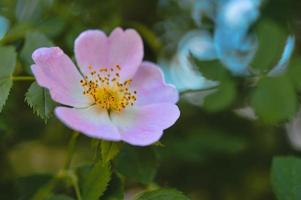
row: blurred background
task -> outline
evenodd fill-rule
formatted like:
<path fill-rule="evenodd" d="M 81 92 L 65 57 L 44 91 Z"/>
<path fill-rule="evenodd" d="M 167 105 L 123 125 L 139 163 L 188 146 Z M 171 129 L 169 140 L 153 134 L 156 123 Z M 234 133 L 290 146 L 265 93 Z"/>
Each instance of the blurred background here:
<path fill-rule="evenodd" d="M 68 55 L 73 56 L 73 43 L 78 34 L 87 29 L 100 29 L 109 34 L 116 26 L 136 29 L 144 39 L 145 59 L 158 63 L 164 72 L 166 81 L 175 84 L 181 94 L 180 106 L 181 116 L 176 125 L 166 131 L 160 143 L 146 148 L 136 148 L 124 144 L 119 154 L 113 163 L 113 168 L 123 181 L 125 194 L 134 194 L 145 189 L 159 186 L 177 188 L 194 200 L 258 200 L 277 199 L 273 193 L 270 174 L 273 156 L 290 155 L 300 156 L 301 144 L 301 120 L 299 110 L 301 83 L 301 59 L 299 50 L 301 29 L 301 2 L 297 0 L 246 0 L 242 1 L 228 0 L 110 0 L 106 1 L 88 0 L 0 0 L 0 44 L 5 46 L 9 45 L 15 47 L 17 54 L 15 76 L 30 76 L 31 54 L 34 49 L 44 46 L 60 46 Z M 55 106 L 46 93 L 33 104 L 29 99 L 32 80 L 27 81 L 14 81 L 10 94 L 0 115 L 0 200 L 28 199 L 64 165 L 67 153 L 67 144 L 72 132 L 51 115 Z M 94 155 L 90 139 L 81 134 L 72 165 L 75 169 L 90 163 Z M 58 193 L 72 194 L 71 190 L 63 184 L 54 189 Z M 223 20 L 232 16 L 231 22 Z"/>

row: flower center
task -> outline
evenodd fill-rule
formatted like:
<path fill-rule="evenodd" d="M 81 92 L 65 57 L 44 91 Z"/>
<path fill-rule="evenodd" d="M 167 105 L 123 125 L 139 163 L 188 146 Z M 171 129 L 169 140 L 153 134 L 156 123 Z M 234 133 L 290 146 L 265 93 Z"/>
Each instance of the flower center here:
<path fill-rule="evenodd" d="M 120 77 L 119 73 L 121 69 L 120 65 L 116 65 L 115 68 L 100 68 L 99 70 L 95 70 L 92 66 L 89 66 L 90 73 L 83 78 L 80 82 L 83 88 L 83 94 L 88 96 L 92 98 L 96 105 L 100 107 L 109 111 L 121 111 L 127 107 L 127 106 L 131 106 L 135 103 L 136 99 L 137 91 L 130 91 L 130 87 L 132 80 L 130 79 L 123 82 L 120 81 Z"/>

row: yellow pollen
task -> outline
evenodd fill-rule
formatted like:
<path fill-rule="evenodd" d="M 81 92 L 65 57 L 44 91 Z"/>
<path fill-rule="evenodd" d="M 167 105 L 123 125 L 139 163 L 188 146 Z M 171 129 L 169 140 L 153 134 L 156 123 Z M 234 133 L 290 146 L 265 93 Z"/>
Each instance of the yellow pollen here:
<path fill-rule="evenodd" d="M 96 105 L 100 107 L 109 111 L 121 111 L 128 106 L 133 106 L 137 98 L 137 91 L 130 91 L 130 86 L 133 80 L 127 80 L 121 83 L 119 72 L 121 71 L 121 67 L 118 65 L 116 65 L 115 68 L 100 68 L 98 71 L 94 70 L 92 66 L 88 66 L 90 73 L 84 76 L 84 79 L 80 80 L 80 82 L 83 88 L 83 95 L 86 95 L 92 98 Z"/>

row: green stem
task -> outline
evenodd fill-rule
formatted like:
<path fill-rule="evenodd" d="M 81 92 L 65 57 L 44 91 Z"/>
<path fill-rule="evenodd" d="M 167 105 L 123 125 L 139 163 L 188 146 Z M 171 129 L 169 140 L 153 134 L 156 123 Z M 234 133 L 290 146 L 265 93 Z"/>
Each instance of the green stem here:
<path fill-rule="evenodd" d="M 72 182 L 73 184 L 74 189 L 76 194 L 76 196 L 78 200 L 82 200 L 80 190 L 78 183 L 78 181 L 74 181 L 76 182 Z"/>
<path fill-rule="evenodd" d="M 75 148 L 78 136 L 79 136 L 79 132 L 74 132 L 73 135 L 72 135 L 68 145 L 68 152 L 66 161 L 64 167 L 65 170 L 68 170 L 70 167 L 74 152 L 75 152 Z"/>
<path fill-rule="evenodd" d="M 32 76 L 13 76 L 10 78 L 14 81 L 33 81 L 36 79 Z"/>

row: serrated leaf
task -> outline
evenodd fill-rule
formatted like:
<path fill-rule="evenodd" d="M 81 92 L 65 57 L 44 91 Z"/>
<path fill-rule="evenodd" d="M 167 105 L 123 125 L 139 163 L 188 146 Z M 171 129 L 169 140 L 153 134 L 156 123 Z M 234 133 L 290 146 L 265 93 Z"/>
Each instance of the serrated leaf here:
<path fill-rule="evenodd" d="M 118 172 L 127 177 L 134 180 L 144 184 L 150 183 L 153 179 L 156 173 L 157 163 L 157 159 L 156 155 L 154 151 L 151 147 L 149 148 L 140 148 L 128 146 L 125 146 L 121 152 L 116 158 L 114 163 Z"/>
<path fill-rule="evenodd" d="M 273 189 L 276 195 L 278 200 L 299 200 L 301 197 L 301 159 L 293 157 L 277 157 L 273 159 L 272 167 L 271 178 Z"/>
<path fill-rule="evenodd" d="M 74 200 L 74 199 L 68 196 L 64 195 L 54 195 L 50 197 L 46 200 Z"/>
<path fill-rule="evenodd" d="M 160 189 L 154 191 L 144 192 L 139 195 L 134 199 L 137 200 L 191 200 L 182 193 L 174 189 Z"/>
<path fill-rule="evenodd" d="M 27 92 L 25 96 L 25 99 L 29 106 L 33 109 L 34 113 L 35 113 L 45 121 L 50 117 L 56 104 L 53 102 L 47 90 L 39 86 L 38 85 L 35 81 L 30 87 Z"/>
<path fill-rule="evenodd" d="M 273 124 L 290 118 L 296 113 L 298 104 L 297 100 L 297 96 L 293 85 L 289 79 L 283 75 L 279 77 L 269 78 L 264 78 L 258 83 L 257 87 L 251 96 L 251 105 L 254 109 L 256 113 L 265 123 L 269 123 Z"/>
<path fill-rule="evenodd" d="M 0 112 L 2 111 L 3 107 L 5 104 L 13 84 L 11 77 L 15 69 L 16 61 L 16 53 L 14 47 L 6 46 L 2 46 L 4 47 L 0 47 Z"/>
<path fill-rule="evenodd" d="M 109 165 L 105 163 L 101 162 L 97 162 L 89 171 L 84 178 L 82 188 L 82 200 L 98 200 L 103 194 L 106 189 L 111 178 L 111 170 Z"/>
<path fill-rule="evenodd" d="M 101 153 L 103 161 L 106 163 L 113 159 L 119 152 L 122 144 L 117 142 L 113 142 L 107 141 L 102 140 L 101 143 Z"/>
<path fill-rule="evenodd" d="M 28 32 L 26 35 L 25 39 L 25 43 L 21 51 L 20 56 L 25 65 L 25 69 L 27 73 L 32 74 L 30 67 L 33 63 L 32 56 L 33 51 L 38 48 L 43 47 L 49 47 L 53 46 L 53 43 L 42 33 L 38 32 L 34 31 L 36 32 Z"/>
<path fill-rule="evenodd" d="M 124 200 L 124 184 L 122 180 L 118 175 L 114 173 L 112 176 L 110 183 L 108 188 L 104 194 L 104 196 L 100 199 L 105 200 Z"/>

